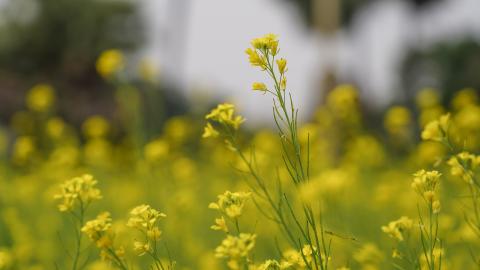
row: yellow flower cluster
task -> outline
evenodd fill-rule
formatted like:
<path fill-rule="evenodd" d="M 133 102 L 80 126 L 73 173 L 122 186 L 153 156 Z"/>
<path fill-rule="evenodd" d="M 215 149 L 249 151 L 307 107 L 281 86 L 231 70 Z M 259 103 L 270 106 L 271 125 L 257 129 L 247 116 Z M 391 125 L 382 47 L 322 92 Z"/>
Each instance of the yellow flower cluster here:
<path fill-rule="evenodd" d="M 450 173 L 454 176 L 461 177 L 466 183 L 470 184 L 474 184 L 474 171 L 480 164 L 480 157 L 470 153 L 464 151 L 456 155 L 451 157 L 447 162 L 450 167 Z"/>
<path fill-rule="evenodd" d="M 252 48 L 248 48 L 245 52 L 249 57 L 249 62 L 250 60 L 251 65 L 260 67 L 264 71 L 267 67 L 267 54 L 274 56 L 278 53 L 278 40 L 276 34 L 268 34 L 262 37 L 253 39 L 251 42 Z"/>
<path fill-rule="evenodd" d="M 251 193 L 243 192 L 234 192 L 226 191 L 224 194 L 218 195 L 218 201 L 215 203 L 213 202 L 209 204 L 209 209 L 216 209 L 231 218 L 236 218 L 240 216 L 244 207 L 246 200 L 250 197 Z"/>
<path fill-rule="evenodd" d="M 103 212 L 94 219 L 86 222 L 84 226 L 81 228 L 81 232 L 83 232 L 100 250 L 100 257 L 104 260 L 109 261 L 113 263 L 122 269 L 126 270 L 125 261 L 124 263 L 125 249 L 121 246 L 115 249 L 114 242 L 114 237 L 112 231 L 111 233 L 112 221 L 111 216 L 109 212 Z"/>
<path fill-rule="evenodd" d="M 250 65 L 259 67 L 263 70 L 267 70 L 273 74 L 274 70 L 274 59 L 278 52 L 278 46 L 279 42 L 277 36 L 273 34 L 268 34 L 262 37 L 253 39 L 251 43 L 252 47 L 247 49 L 246 49 L 245 53 L 248 54 Z M 275 89 L 282 90 L 286 90 L 286 77 L 284 76 L 287 70 L 287 62 L 285 58 L 281 58 L 276 60 L 277 68 L 280 75 L 278 85 L 275 85 Z M 261 82 L 254 82 L 251 89 L 264 92 L 269 92 L 276 95 L 276 93 L 269 90 L 265 84 Z"/>
<path fill-rule="evenodd" d="M 397 220 L 389 222 L 388 225 L 384 226 L 381 227 L 382 231 L 391 237 L 399 241 L 404 241 L 404 237 L 403 233 L 407 230 L 411 229 L 413 225 L 413 221 L 409 218 L 405 216 L 403 216 Z"/>
<path fill-rule="evenodd" d="M 81 229 L 82 232 L 85 233 L 92 242 L 96 243 L 97 247 L 102 248 L 109 248 L 112 244 L 110 237 L 106 234 L 112 225 L 112 220 L 109 212 L 104 212 L 100 214 L 94 219 L 89 221 L 88 220 L 85 224 Z"/>
<path fill-rule="evenodd" d="M 228 103 L 223 103 L 225 104 L 220 104 L 208 114 L 206 115 L 206 119 L 220 124 L 226 129 L 230 131 L 234 130 L 238 130 L 240 126 L 245 120 L 242 116 L 238 115 L 234 115 L 235 113 L 235 105 Z M 207 123 L 203 136 L 205 138 L 210 137 L 214 137 L 218 135 L 218 131 L 216 131 L 210 123 Z"/>
<path fill-rule="evenodd" d="M 167 216 L 153 208 L 149 205 L 143 204 L 138 206 L 131 210 L 129 219 L 126 226 L 139 230 L 142 234 L 146 236 L 145 241 L 134 241 L 134 250 L 141 256 L 151 251 L 152 246 L 154 246 L 156 241 L 160 240 L 161 232 L 158 226 L 158 222 L 161 218 L 165 218 Z"/>
<path fill-rule="evenodd" d="M 54 198 L 62 202 L 57 206 L 61 212 L 67 212 L 73 210 L 78 203 L 81 208 L 85 208 L 93 201 L 101 199 L 102 197 L 100 190 L 96 186 L 97 182 L 92 175 L 86 174 L 85 175 L 71 179 L 62 184 L 60 193 L 55 195 Z"/>
<path fill-rule="evenodd" d="M 434 213 L 439 213 L 441 206 L 440 202 L 437 198 L 436 190 L 438 186 L 441 174 L 437 171 L 430 171 L 420 170 L 414 174 L 414 178 L 411 185 L 414 190 L 432 207 Z"/>
<path fill-rule="evenodd" d="M 422 139 L 425 140 L 430 140 L 439 142 L 443 142 L 447 136 L 448 128 L 450 120 L 450 116 L 451 115 L 447 114 L 442 116 L 437 120 L 432 121 L 426 125 L 424 129 L 421 134 Z"/>
<path fill-rule="evenodd" d="M 224 258 L 228 259 L 228 265 L 230 269 L 239 269 L 239 261 L 243 258 L 247 258 L 250 252 L 255 246 L 256 235 L 247 233 L 240 233 L 239 236 L 235 236 L 229 235 L 223 240 L 220 246 L 215 249 L 215 257 L 220 258 Z"/>

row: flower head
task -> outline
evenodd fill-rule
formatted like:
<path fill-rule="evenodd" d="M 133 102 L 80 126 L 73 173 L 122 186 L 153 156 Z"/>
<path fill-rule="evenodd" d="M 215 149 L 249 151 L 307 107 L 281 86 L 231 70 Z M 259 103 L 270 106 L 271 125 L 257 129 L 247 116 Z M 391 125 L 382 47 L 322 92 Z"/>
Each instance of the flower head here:
<path fill-rule="evenodd" d="M 447 114 L 440 117 L 440 119 L 436 120 L 435 120 L 427 124 L 421 134 L 422 139 L 425 140 L 430 140 L 440 142 L 444 140 L 447 134 L 448 127 L 450 120 L 450 116 L 451 115 Z"/>
<path fill-rule="evenodd" d="M 90 202 L 101 199 L 102 197 L 99 189 L 95 187 L 98 182 L 90 175 L 85 173 L 85 175 L 68 180 L 61 185 L 61 189 L 60 193 L 55 195 L 54 198 L 62 202 L 57 206 L 61 212 L 65 212 L 73 210 L 76 205 L 80 205 L 82 207 L 87 207 Z"/>
<path fill-rule="evenodd" d="M 389 222 L 389 224 L 381 227 L 382 231 L 391 237 L 399 241 L 403 241 L 404 239 L 403 233 L 407 230 L 411 229 L 413 225 L 413 221 L 407 217 L 403 215 L 400 219 L 393 221 Z"/>
<path fill-rule="evenodd" d="M 210 203 L 209 208 L 218 210 L 226 215 L 231 218 L 235 218 L 241 215 L 246 201 L 250 197 L 251 193 L 241 192 L 234 192 L 226 191 L 224 194 L 218 195 L 218 201 L 215 203 Z"/>

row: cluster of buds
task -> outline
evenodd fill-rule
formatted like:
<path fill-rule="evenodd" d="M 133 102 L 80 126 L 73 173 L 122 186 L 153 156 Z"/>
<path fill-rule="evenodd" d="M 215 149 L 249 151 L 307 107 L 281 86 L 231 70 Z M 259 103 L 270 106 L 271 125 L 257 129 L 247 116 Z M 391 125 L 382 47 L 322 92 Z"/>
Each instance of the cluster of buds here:
<path fill-rule="evenodd" d="M 414 174 L 414 178 L 411 185 L 414 190 L 424 199 L 431 208 L 434 213 L 439 213 L 441 208 L 441 204 L 437 197 L 436 190 L 438 186 L 441 174 L 437 171 L 430 171 L 420 170 Z"/>

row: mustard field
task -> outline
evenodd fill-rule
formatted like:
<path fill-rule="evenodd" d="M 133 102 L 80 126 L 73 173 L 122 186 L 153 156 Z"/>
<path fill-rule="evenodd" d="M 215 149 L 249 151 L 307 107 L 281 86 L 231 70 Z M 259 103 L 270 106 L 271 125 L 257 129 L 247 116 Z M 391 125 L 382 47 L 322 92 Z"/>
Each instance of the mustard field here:
<path fill-rule="evenodd" d="M 480 269 L 480 155 L 480 111 L 478 92 L 469 88 L 458 91 L 449 104 L 443 104 L 434 88 L 421 90 L 416 98 L 416 109 L 393 105 L 381 117 L 381 131 L 366 120 L 361 99 L 355 86 L 343 84 L 331 90 L 306 124 L 297 120 L 297 114 L 303 109 L 295 103 L 295 93 L 288 88 L 288 61 L 281 56 L 280 43 L 275 35 L 268 34 L 245 45 L 246 60 L 265 78 L 262 82 L 254 82 L 245 95 L 267 95 L 275 101 L 271 111 L 273 129 L 245 129 L 247 121 L 231 102 L 222 103 L 202 113 L 189 113 L 167 119 L 160 133 L 147 141 L 142 140 L 138 108 L 142 107 L 141 90 L 131 86 L 119 76 L 127 64 L 121 52 L 116 50 L 105 51 L 98 59 L 96 69 L 101 76 L 115 86 L 124 133 L 105 116 L 93 115 L 78 125 L 68 122 L 56 114 L 58 88 L 40 82 L 27 92 L 24 109 L 15 113 L 8 124 L 0 132 L 0 270 L 51 270 L 156 269 L 198 269 L 203 270 L 226 269 L 253 270 L 302 269 L 315 270 L 338 269 Z"/>

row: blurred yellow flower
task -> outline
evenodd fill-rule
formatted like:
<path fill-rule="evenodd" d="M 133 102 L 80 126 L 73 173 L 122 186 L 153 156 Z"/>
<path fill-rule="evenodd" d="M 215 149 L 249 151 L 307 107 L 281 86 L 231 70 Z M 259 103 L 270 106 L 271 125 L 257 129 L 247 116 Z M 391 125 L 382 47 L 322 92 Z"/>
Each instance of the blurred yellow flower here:
<path fill-rule="evenodd" d="M 80 205 L 83 210 L 93 201 L 101 199 L 102 197 L 100 190 L 96 187 L 97 181 L 92 175 L 86 174 L 79 177 L 75 177 L 70 180 L 65 181 L 64 183 L 60 185 L 60 192 L 53 197 L 57 200 L 62 200 L 58 206 L 59 210 L 62 212 L 72 211 L 76 205 Z"/>
<path fill-rule="evenodd" d="M 106 118 L 102 116 L 98 115 L 93 115 L 95 116 L 91 116 L 84 121 L 82 125 L 82 130 L 84 135 L 88 138 L 98 138 L 103 137 L 107 135 L 110 129 L 110 125 Z"/>
<path fill-rule="evenodd" d="M 97 60 L 96 65 L 97 72 L 104 78 L 109 79 L 118 72 L 124 68 L 125 62 L 124 57 L 121 51 L 117 49 L 110 49 L 102 52 Z"/>
<path fill-rule="evenodd" d="M 26 104 L 29 109 L 36 112 L 45 112 L 49 110 L 53 105 L 55 101 L 55 96 L 53 87 L 47 84 L 39 84 L 31 88 L 28 93 L 26 99 Z"/>
<path fill-rule="evenodd" d="M 404 235 L 403 235 L 406 231 L 411 229 L 413 225 L 413 221 L 409 218 L 405 216 L 403 216 L 399 219 L 394 221 L 388 222 L 390 223 L 386 226 L 381 227 L 382 231 L 391 237 L 399 241 L 403 241 L 404 239 Z"/>
<path fill-rule="evenodd" d="M 444 141 L 447 135 L 450 120 L 450 116 L 451 115 L 447 114 L 446 115 L 441 116 L 439 120 L 435 120 L 427 124 L 421 134 L 422 139 L 425 140 L 430 140 L 439 142 Z"/>

